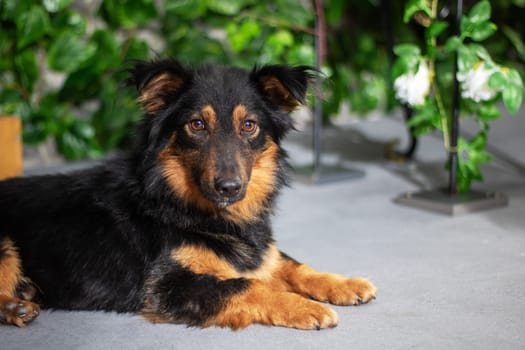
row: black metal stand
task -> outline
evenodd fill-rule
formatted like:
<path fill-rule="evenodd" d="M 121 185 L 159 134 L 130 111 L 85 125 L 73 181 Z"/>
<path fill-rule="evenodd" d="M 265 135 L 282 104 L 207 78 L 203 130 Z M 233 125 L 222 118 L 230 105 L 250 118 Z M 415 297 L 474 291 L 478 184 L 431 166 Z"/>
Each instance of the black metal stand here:
<path fill-rule="evenodd" d="M 322 133 L 323 129 L 322 106 L 322 77 L 318 74 L 315 80 L 314 93 L 313 137 L 313 165 L 304 167 L 294 167 L 295 173 L 299 180 L 312 184 L 323 184 L 358 178 L 365 176 L 363 171 L 351 169 L 340 164 L 323 164 L 322 159 Z M 320 71 L 325 58 L 326 48 L 326 36 L 324 16 L 323 0 L 314 0 L 316 14 L 315 33 L 316 63 L 316 68 L 319 73 Z"/>
<path fill-rule="evenodd" d="M 405 193 L 394 199 L 394 202 L 405 205 L 418 208 L 452 215 L 468 213 L 507 206 L 508 200 L 505 194 L 489 192 L 479 192 L 471 190 L 467 193 L 458 193 L 457 188 L 458 151 L 459 123 L 460 101 L 460 92 L 459 83 L 457 79 L 458 65 L 457 51 L 454 56 L 455 61 L 453 74 L 454 78 L 452 115 L 450 129 L 449 170 L 449 182 L 447 190 L 442 190 L 426 191 L 414 193 Z M 455 23 L 456 33 L 460 34 L 460 23 L 463 10 L 463 0 L 458 0 L 457 2 Z"/>
<path fill-rule="evenodd" d="M 466 214 L 483 210 L 492 209 L 503 207 L 508 205 L 508 199 L 504 194 L 496 192 L 488 192 L 470 191 L 467 193 L 460 193 L 452 195 L 446 190 L 434 190 L 432 191 L 426 191 L 411 193 L 405 193 L 394 199 L 394 202 L 404 205 L 430 211 L 452 215 Z"/>
<path fill-rule="evenodd" d="M 390 67 L 391 67 L 395 59 L 394 50 L 393 50 L 395 43 L 395 35 L 394 28 L 392 24 L 392 16 L 393 12 L 392 5 L 392 0 L 382 0 L 381 3 L 383 25 L 386 38 L 386 43 Z M 409 142 L 407 148 L 403 151 L 398 151 L 393 149 L 394 144 L 386 145 L 386 158 L 393 160 L 408 160 L 412 159 L 418 144 L 418 140 L 413 131 L 413 128 L 407 126 L 407 131 L 409 135 Z M 406 124 L 412 118 L 413 110 L 408 105 L 404 105 L 403 110 L 404 118 Z M 390 81 L 390 86 L 393 86 L 392 82 Z"/>

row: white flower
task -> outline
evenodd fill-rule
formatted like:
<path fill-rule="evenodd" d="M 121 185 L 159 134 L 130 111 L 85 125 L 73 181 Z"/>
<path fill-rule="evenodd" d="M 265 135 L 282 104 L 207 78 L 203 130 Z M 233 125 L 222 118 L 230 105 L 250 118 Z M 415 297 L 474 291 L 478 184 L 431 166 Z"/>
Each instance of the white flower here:
<path fill-rule="evenodd" d="M 493 68 L 487 69 L 484 62 L 478 62 L 470 70 L 465 73 L 458 73 L 457 76 L 458 81 L 462 82 L 461 86 L 462 90 L 462 98 L 469 98 L 477 102 L 493 99 L 492 98 L 501 90 L 492 88 L 488 86 L 488 80 L 493 73 L 499 70 L 498 68 Z"/>
<path fill-rule="evenodd" d="M 430 74 L 428 66 L 426 62 L 423 59 L 419 64 L 417 72 L 408 72 L 395 79 L 394 84 L 394 88 L 396 92 L 396 96 L 399 100 L 412 106 L 423 105 L 430 88 Z"/>

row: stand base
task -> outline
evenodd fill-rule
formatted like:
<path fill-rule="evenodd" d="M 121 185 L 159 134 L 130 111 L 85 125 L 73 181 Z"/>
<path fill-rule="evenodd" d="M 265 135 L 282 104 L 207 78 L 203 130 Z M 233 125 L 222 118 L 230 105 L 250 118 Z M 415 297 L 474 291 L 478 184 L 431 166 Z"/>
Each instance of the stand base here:
<path fill-rule="evenodd" d="M 365 176 L 365 172 L 358 169 L 354 169 L 338 165 L 332 165 L 322 164 L 320 168 L 316 170 L 312 165 L 304 166 L 293 166 L 294 174 L 297 179 L 302 182 L 314 185 L 319 185 L 361 178 Z"/>
<path fill-rule="evenodd" d="M 411 193 L 405 193 L 394 199 L 395 203 L 430 211 L 442 213 L 450 215 L 456 215 L 470 213 L 490 209 L 504 207 L 508 205 L 508 199 L 506 195 L 496 192 L 484 192 L 472 191 L 462 194 L 451 195 L 443 190 L 436 190 L 432 191 L 427 191 Z"/>

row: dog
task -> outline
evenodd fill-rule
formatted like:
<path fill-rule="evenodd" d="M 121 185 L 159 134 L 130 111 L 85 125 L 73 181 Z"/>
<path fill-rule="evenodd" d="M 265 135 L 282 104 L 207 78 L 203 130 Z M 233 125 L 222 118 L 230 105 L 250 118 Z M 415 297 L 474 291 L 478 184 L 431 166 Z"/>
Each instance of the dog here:
<path fill-rule="evenodd" d="M 368 280 L 318 272 L 283 253 L 276 247 L 271 227 L 272 207 L 281 188 L 288 184 L 289 168 L 286 152 L 281 148 L 282 138 L 294 127 L 290 113 L 305 103 L 308 84 L 316 75 L 315 69 L 305 66 L 269 65 L 256 67 L 251 70 L 211 64 L 191 67 L 172 59 L 158 59 L 151 61 L 135 61 L 128 70 L 127 83 L 136 87 L 144 116 L 136 131 L 136 139 L 126 153 L 87 169 L 61 174 L 14 178 L 0 182 L 0 321 L 23 328 L 38 317 L 41 308 L 73 310 L 98 310 L 139 313 L 147 320 L 157 323 L 176 323 L 200 327 L 217 326 L 239 329 L 255 323 L 304 329 L 322 329 L 337 326 L 337 313 L 322 302 L 338 305 L 357 305 L 375 299 L 376 287 Z"/>

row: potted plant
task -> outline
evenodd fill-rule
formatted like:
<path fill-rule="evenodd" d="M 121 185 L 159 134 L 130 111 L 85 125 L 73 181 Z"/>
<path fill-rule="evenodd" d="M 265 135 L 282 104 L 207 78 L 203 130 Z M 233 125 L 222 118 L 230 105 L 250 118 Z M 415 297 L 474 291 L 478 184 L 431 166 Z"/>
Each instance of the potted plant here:
<path fill-rule="evenodd" d="M 500 117 L 501 113 L 498 107 L 501 102 L 512 115 L 517 112 L 521 106 L 523 91 L 522 79 L 516 70 L 496 63 L 482 43 L 497 30 L 496 25 L 490 21 L 491 13 L 490 1 L 484 0 L 479 2 L 463 15 L 461 0 L 457 2 L 455 21 L 451 25 L 442 14 L 452 10 L 447 8 L 440 8 L 438 0 L 414 0 L 408 2 L 404 14 L 405 23 L 412 18 L 424 27 L 424 45 L 406 44 L 397 45 L 393 50 L 398 57 L 392 68 L 396 98 L 413 108 L 414 114 L 409 123 L 418 135 L 439 130 L 443 137 L 443 145 L 449 157 L 447 168 L 450 175 L 448 191 L 403 195 L 397 199 L 401 203 L 454 213 L 457 202 L 464 204 L 469 200 L 464 194 L 475 193 L 469 189 L 473 180 L 483 181 L 480 165 L 491 161 L 491 156 L 486 150 L 490 122 Z M 458 134 L 459 122 L 461 118 L 470 118 L 475 120 L 479 126 L 478 133 L 469 140 Z M 504 205 L 505 199 L 501 196 L 473 195 L 473 201 L 483 200 Z M 485 207 L 477 203 L 474 207 Z"/>

